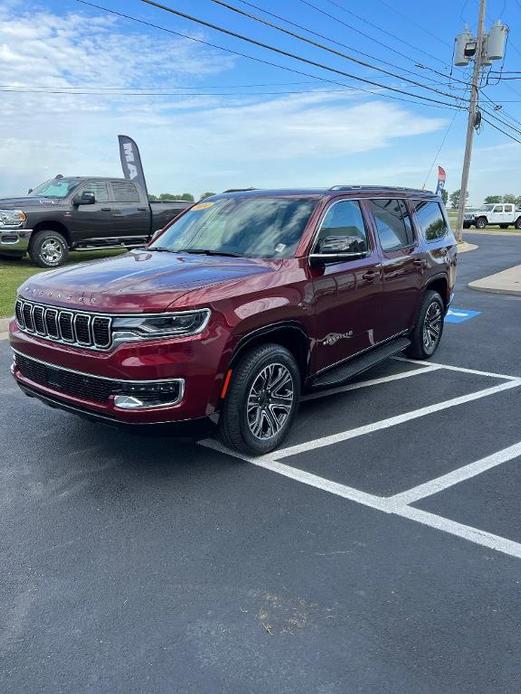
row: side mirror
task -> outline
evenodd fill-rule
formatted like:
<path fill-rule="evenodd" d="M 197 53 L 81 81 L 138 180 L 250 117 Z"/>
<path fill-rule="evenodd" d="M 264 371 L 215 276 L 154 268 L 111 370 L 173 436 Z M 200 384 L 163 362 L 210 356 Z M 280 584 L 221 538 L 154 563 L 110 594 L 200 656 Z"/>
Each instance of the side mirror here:
<path fill-rule="evenodd" d="M 95 196 L 93 192 L 89 191 L 84 191 L 80 196 L 76 196 L 73 200 L 73 204 L 77 206 L 84 205 L 95 204 Z"/>
<path fill-rule="evenodd" d="M 366 257 L 368 250 L 367 245 L 365 240 L 357 236 L 332 236 L 326 236 L 319 240 L 314 252 L 310 256 L 312 263 L 318 265 L 345 260 L 351 260 Z"/>

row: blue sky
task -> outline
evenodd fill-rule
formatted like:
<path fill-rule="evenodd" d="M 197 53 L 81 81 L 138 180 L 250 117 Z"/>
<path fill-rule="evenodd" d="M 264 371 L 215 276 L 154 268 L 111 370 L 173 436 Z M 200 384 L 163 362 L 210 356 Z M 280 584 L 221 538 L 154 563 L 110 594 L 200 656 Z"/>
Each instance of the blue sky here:
<path fill-rule="evenodd" d="M 409 98 L 271 52 L 133 0 L 92 0 L 100 5 L 225 48 L 278 64 L 280 68 L 251 60 L 68 0 L 4 0 L 0 12 L 0 70 L 3 85 L 16 90 L 3 92 L 0 119 L 0 195 L 19 193 L 54 174 L 120 175 L 116 136 L 123 131 L 139 143 L 150 192 L 200 192 L 243 186 L 275 187 L 368 183 L 435 187 L 436 163 L 446 167 L 448 191 L 458 188 L 467 115 L 444 106 L 413 103 L 385 97 Z M 399 78 L 385 75 L 304 43 L 205 0 L 164 0 L 164 4 L 330 67 L 406 91 L 445 101 L 462 96 L 465 71 L 454 67 L 452 80 L 433 71 L 450 72 L 453 36 L 467 23 L 475 29 L 478 0 L 443 0 L 438 3 L 403 0 L 278 0 L 250 0 L 256 5 L 330 38 L 335 44 L 285 24 L 237 0 L 231 4 L 366 61 L 448 93 L 450 97 L 425 92 Z M 470 186 L 470 201 L 477 205 L 487 193 L 521 193 L 521 146 L 485 124 L 476 139 Z M 521 1 L 517 0 L 488 0 L 487 25 L 499 17 L 511 27 L 505 70 L 521 70 Z M 503 106 L 502 118 L 521 118 L 521 81 L 488 86 L 484 94 Z"/>

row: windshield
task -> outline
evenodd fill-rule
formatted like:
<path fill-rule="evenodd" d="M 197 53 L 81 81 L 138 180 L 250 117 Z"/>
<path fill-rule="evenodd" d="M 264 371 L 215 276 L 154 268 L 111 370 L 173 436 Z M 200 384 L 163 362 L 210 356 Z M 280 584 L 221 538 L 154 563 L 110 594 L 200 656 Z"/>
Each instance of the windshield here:
<path fill-rule="evenodd" d="M 153 249 L 195 253 L 201 252 L 248 257 L 285 258 L 293 255 L 317 200 L 307 197 L 246 197 L 219 198 L 198 203 L 169 227 L 149 248 Z"/>
<path fill-rule="evenodd" d="M 51 198 L 65 198 L 78 186 L 80 181 L 78 179 L 68 178 L 64 178 L 56 179 L 56 178 L 45 182 L 36 187 L 29 195 L 31 196 Z"/>
<path fill-rule="evenodd" d="M 483 205 L 482 209 L 487 211 L 491 211 L 495 206 L 495 204 L 486 204 L 484 205 Z"/>

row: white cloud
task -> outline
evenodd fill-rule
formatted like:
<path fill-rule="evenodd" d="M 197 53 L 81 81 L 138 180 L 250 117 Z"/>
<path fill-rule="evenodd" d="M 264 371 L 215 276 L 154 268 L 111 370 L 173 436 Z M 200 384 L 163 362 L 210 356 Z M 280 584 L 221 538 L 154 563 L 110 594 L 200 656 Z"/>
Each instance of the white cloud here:
<path fill-rule="evenodd" d="M 18 193 L 57 173 L 87 175 L 120 175 L 116 135 L 124 131 L 135 138 L 140 146 L 151 192 L 190 190 L 194 192 L 253 184 L 258 186 L 325 185 L 340 182 L 390 182 L 417 185 L 430 163 L 419 158 L 416 149 L 406 147 L 410 138 L 436 132 L 446 126 L 446 117 L 423 115 L 398 102 L 360 94 L 317 92 L 312 94 L 226 99 L 216 97 L 127 97 L 110 95 L 28 94 L 3 92 L 0 120 L 0 195 Z M 31 87 L 44 86 L 124 87 L 129 88 L 186 85 L 196 86 L 201 79 L 214 74 L 216 83 L 235 63 L 230 57 L 185 40 L 140 31 L 109 16 L 87 17 L 79 12 L 58 16 L 46 11 L 30 12 L 4 8 L 0 13 L 0 83 Z M 395 165 L 366 165 L 366 154 L 382 152 L 388 162 L 395 144 L 403 143 Z"/>

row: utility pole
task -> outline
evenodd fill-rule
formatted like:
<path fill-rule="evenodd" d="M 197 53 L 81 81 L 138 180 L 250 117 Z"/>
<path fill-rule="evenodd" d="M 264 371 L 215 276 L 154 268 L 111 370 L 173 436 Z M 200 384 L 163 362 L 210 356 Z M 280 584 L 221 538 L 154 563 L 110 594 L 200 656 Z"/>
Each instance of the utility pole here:
<path fill-rule="evenodd" d="M 486 0 L 480 0 L 479 15 L 476 42 L 476 50 L 474 56 L 474 61 L 468 119 L 464 160 L 461 180 L 460 193 L 457 221 L 456 236 L 458 242 L 463 242 L 463 222 L 468 186 L 469 172 L 472 152 L 474 131 L 476 123 L 476 118 L 479 93 L 480 79 L 483 55 L 485 13 L 486 15 Z"/>

